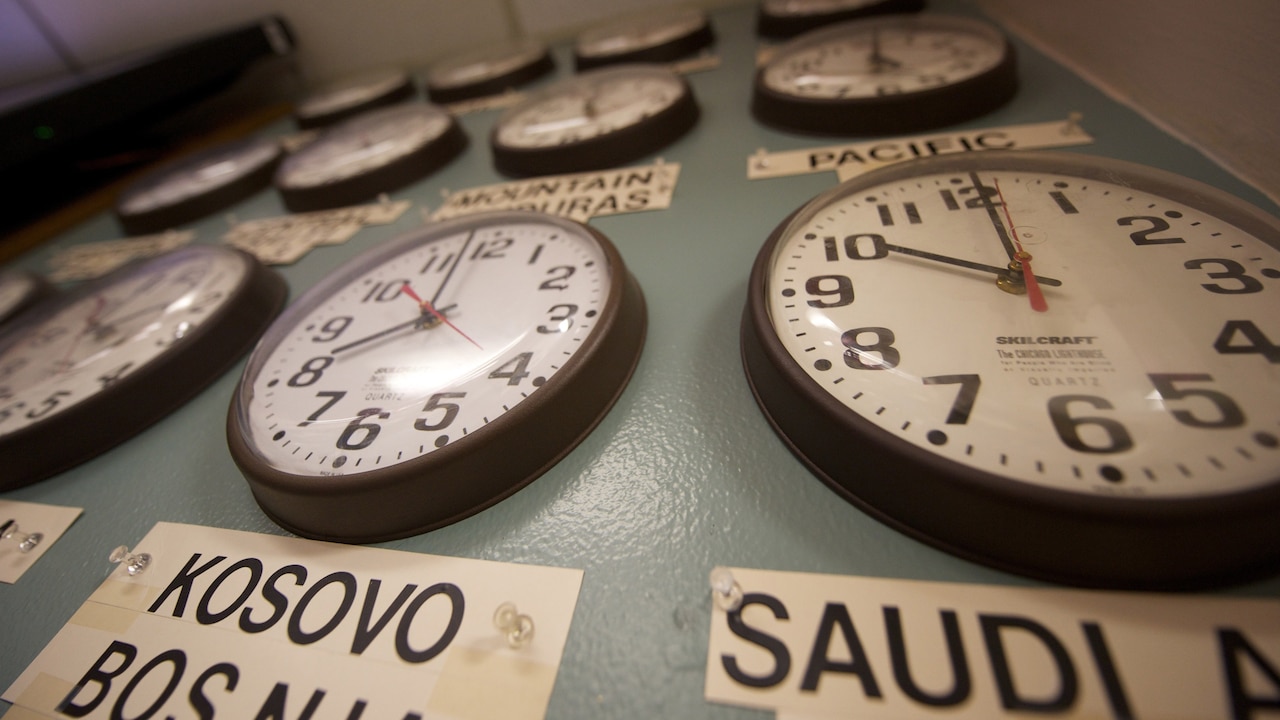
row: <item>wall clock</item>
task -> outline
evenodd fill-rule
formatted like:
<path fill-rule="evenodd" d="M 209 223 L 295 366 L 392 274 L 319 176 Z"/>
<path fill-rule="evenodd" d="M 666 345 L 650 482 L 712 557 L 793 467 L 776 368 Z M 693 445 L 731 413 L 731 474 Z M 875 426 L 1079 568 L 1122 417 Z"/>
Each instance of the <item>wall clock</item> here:
<path fill-rule="evenodd" d="M 983 115 L 1010 100 L 1017 90 L 1016 55 L 1006 36 L 991 24 L 971 18 L 928 14 L 882 16 L 840 23 L 806 33 L 782 45 L 756 73 L 750 110 L 759 121 L 783 130 L 830 135 L 906 133 L 945 126 Z"/>
<path fill-rule="evenodd" d="M 554 62 L 546 44 L 527 40 L 461 54 L 433 64 L 426 74 L 424 85 L 428 97 L 435 103 L 453 103 L 480 97 L 495 95 L 545 76 L 554 69 Z"/>
<path fill-rule="evenodd" d="M 229 412 L 227 442 L 263 511 L 287 530 L 312 538 L 362 542 L 414 535 L 462 519 L 504 498 L 543 473 L 585 437 L 618 398 L 639 359 L 647 317 L 641 290 L 608 240 L 594 230 L 567 220 L 530 212 L 479 214 L 429 225 L 347 263 L 292 304 L 266 334 L 250 358 Z"/>
<path fill-rule="evenodd" d="M 414 182 L 441 168 L 460 154 L 467 144 L 466 135 L 451 115 L 438 106 L 422 103 L 403 103 L 395 106 L 367 112 L 327 129 L 320 137 L 283 160 L 274 177 L 274 183 L 286 207 L 293 212 L 315 211 L 355 204 Z"/>
<path fill-rule="evenodd" d="M 611 20 L 583 31 L 576 40 L 573 50 L 576 70 L 581 71 L 619 63 L 666 63 L 691 56 L 714 44 L 714 33 L 706 13 L 694 8 L 677 7 L 647 11 Z"/>
<path fill-rule="evenodd" d="M 123 190 L 117 199 L 114 210 L 121 228 L 130 235 L 156 233 L 188 223 L 231 206 L 269 186 L 273 173 L 283 157 L 283 149 L 274 138 L 255 137 L 222 144 L 162 166 L 138 179 Z"/>
<path fill-rule="evenodd" d="M 1280 220 L 1198 182 L 1136 165 L 1080 155 L 1017 151 L 966 154 L 905 163 L 854 179 L 808 202 L 773 232 L 754 264 L 742 330 L 743 361 L 753 392 L 769 420 L 791 449 L 838 493 L 895 527 L 955 553 L 1013 571 L 1069 583 L 1146 588 L 1196 586 L 1232 580 L 1280 566 L 1280 314 Z"/>
<path fill-rule="evenodd" d="M 56 288 L 42 276 L 22 270 L 9 270 L 0 273 L 0 324 L 7 323 L 37 304 L 56 294 Z"/>
<path fill-rule="evenodd" d="M 382 68 L 341 78 L 319 87 L 300 101 L 295 108 L 294 115 L 297 125 L 302 129 L 313 129 L 329 126 L 373 109 L 381 108 L 414 98 L 417 92 L 409 74 L 402 69 Z"/>
<path fill-rule="evenodd" d="M 770 38 L 789 38 L 825 25 L 882 14 L 916 12 L 923 10 L 925 0 L 762 0 L 757 11 L 757 34 Z"/>
<path fill-rule="evenodd" d="M 0 488 L 7 489 L 35 482 L 86 460 L 122 442 L 184 403 L 223 372 L 248 349 L 283 303 L 287 291 L 282 279 L 246 254 L 223 246 L 193 245 L 127 267 L 67 293 L 23 318 L 0 340 L 0 466 Z"/>
<path fill-rule="evenodd" d="M 526 100 L 506 111 L 497 121 L 490 138 L 495 167 L 504 174 L 515 176 L 543 175 L 600 169 L 639 159 L 675 141 L 695 125 L 700 112 L 688 83 L 676 73 L 657 65 L 636 64 L 615 66 L 589 71 L 561 81 L 529 96 Z"/>

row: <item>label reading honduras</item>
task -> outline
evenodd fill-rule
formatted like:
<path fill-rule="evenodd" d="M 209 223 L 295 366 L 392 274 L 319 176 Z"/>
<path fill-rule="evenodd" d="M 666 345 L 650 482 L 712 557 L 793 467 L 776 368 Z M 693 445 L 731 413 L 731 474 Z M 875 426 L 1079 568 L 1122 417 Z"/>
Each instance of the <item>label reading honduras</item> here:
<path fill-rule="evenodd" d="M 680 170 L 680 164 L 661 162 L 651 165 L 565 175 L 540 177 L 461 190 L 448 195 L 443 206 L 433 213 L 431 220 L 437 221 L 480 212 L 502 210 L 531 210 L 583 221 L 595 216 L 666 209 L 670 206 Z"/>
<path fill-rule="evenodd" d="M 713 603 L 705 691 L 709 701 L 776 710 L 779 718 L 1106 718 L 1270 718 L 1280 716 L 1280 602 L 1206 596 L 984 586 L 738 569 L 730 570 L 745 596 L 739 610 L 728 614 Z"/>
<path fill-rule="evenodd" d="M 747 159 L 748 179 L 762 179 L 835 170 L 841 182 L 871 170 L 905 160 L 954 153 L 1016 149 L 1037 149 L 1078 145 L 1092 143 L 1092 138 L 1079 126 L 1080 117 L 1074 115 L 1065 121 L 977 129 L 933 135 L 893 138 L 859 143 L 771 153 L 760 151 Z"/>
<path fill-rule="evenodd" d="M 8 717 L 221 718 L 543 718 L 565 646 L 582 578 L 582 571 L 435 556 L 160 522 L 135 549 L 152 555 L 151 565 L 132 578 L 120 567 L 97 589 L 2 697 L 15 705 Z M 493 620 L 496 608 L 508 601 L 534 621 L 536 636 L 522 647 L 512 648 Z"/>

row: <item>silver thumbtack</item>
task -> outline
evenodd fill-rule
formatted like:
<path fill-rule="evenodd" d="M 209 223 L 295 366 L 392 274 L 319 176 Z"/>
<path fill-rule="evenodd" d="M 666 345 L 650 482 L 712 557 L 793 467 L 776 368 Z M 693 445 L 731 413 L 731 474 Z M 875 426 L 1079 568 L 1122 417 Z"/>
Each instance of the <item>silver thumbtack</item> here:
<path fill-rule="evenodd" d="M 113 550 L 110 554 L 108 559 L 113 563 L 122 565 L 130 576 L 138 575 L 146 569 L 150 563 L 152 559 L 150 555 L 146 553 L 131 553 L 127 546 L 121 545 Z"/>
<path fill-rule="evenodd" d="M 714 600 L 719 608 L 727 612 L 737 611 L 741 606 L 743 601 L 743 594 L 740 586 L 729 569 L 722 567 L 715 567 L 710 574 L 710 584 Z"/>
<path fill-rule="evenodd" d="M 19 531 L 18 525 L 14 520 L 10 519 L 0 526 L 0 540 L 7 540 L 12 538 L 18 541 L 18 550 L 22 553 L 28 553 L 38 545 L 43 537 L 42 533 L 23 533 Z"/>
<path fill-rule="evenodd" d="M 534 623 L 528 615 L 518 613 L 517 607 L 512 602 L 503 602 L 495 612 L 493 621 L 496 628 L 504 633 L 509 647 L 517 649 L 527 644 L 534 638 Z"/>
<path fill-rule="evenodd" d="M 1081 123 L 1084 115 L 1080 112 L 1070 112 L 1066 122 L 1062 131 L 1062 135 L 1070 135 L 1082 132 Z"/>
<path fill-rule="evenodd" d="M 239 222 L 237 215 L 233 213 L 227 213 L 223 216 L 228 227 L 233 228 L 237 226 Z"/>
<path fill-rule="evenodd" d="M 769 167 L 766 149 L 762 147 L 756 150 L 755 155 L 755 167 L 758 169 L 765 169 Z"/>
<path fill-rule="evenodd" d="M 383 206 L 389 205 L 389 196 L 385 193 L 380 193 L 378 196 L 378 203 Z"/>

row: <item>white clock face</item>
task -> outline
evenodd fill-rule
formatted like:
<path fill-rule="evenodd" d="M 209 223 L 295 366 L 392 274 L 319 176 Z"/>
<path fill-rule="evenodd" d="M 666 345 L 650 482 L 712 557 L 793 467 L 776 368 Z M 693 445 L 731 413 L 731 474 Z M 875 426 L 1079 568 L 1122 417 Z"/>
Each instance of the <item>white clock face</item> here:
<path fill-rule="evenodd" d="M 997 66 L 1004 58 L 1005 39 L 991 27 L 957 17 L 929 16 L 905 16 L 881 18 L 843 23 L 805 36 L 780 50 L 764 70 L 762 79 L 764 86 L 780 93 L 818 99 L 852 99 L 918 92 L 954 84 L 979 75 Z"/>
<path fill-rule="evenodd" d="M 829 194 L 784 229 L 766 272 L 766 305 L 777 337 L 798 366 L 827 394 L 882 432 L 947 461 L 1030 485 L 1104 497 L 1191 498 L 1256 488 L 1280 478 L 1280 251 L 1274 219 L 1264 241 L 1223 218 L 1193 206 L 1190 192 L 1134 188 L 1132 178 L 1110 181 L 1047 164 L 1006 168 L 994 160 L 975 169 L 919 174 Z M 1029 252 L 1033 281 L 1007 269 L 1016 252 Z"/>
<path fill-rule="evenodd" d="M 350 475 L 387 468 L 426 455 L 479 431 L 531 397 L 569 361 L 595 326 L 614 280 L 607 257 L 590 235 L 550 223 L 525 219 L 464 229 L 409 246 L 368 266 L 362 263 L 334 279 L 322 297 L 268 333 L 250 361 L 240 396 L 242 432 L 262 462 L 282 472 L 303 476 Z"/>
<path fill-rule="evenodd" d="M 363 114 L 332 128 L 315 141 L 284 160 L 277 173 L 276 185 L 283 188 L 309 188 L 337 182 L 367 173 L 403 158 L 442 137 L 452 124 L 452 118 L 437 106 L 418 103 L 409 103 Z"/>
<path fill-rule="evenodd" d="M 201 155 L 162 171 L 140 184 L 129 189 L 120 200 L 117 209 L 121 214 L 139 214 L 174 205 L 226 186 L 245 177 L 275 160 L 282 153 L 279 144 L 272 138 L 257 138 L 249 141 L 232 143 L 216 151 Z"/>
<path fill-rule="evenodd" d="M 546 52 L 546 47 L 540 43 L 526 42 L 508 46 L 490 47 L 457 56 L 432 66 L 426 78 L 428 86 L 440 89 L 451 88 L 471 84 L 506 75 L 538 61 Z"/>
<path fill-rule="evenodd" d="M 152 271 L 128 274 L 69 304 L 37 324 L 22 328 L 20 334 L 0 352 L 0 438 L 76 406 L 146 365 L 200 326 L 242 282 L 246 265 L 234 254 L 194 252 L 186 253 L 182 261 L 161 266 Z"/>
<path fill-rule="evenodd" d="M 705 13 L 691 8 L 678 8 L 670 11 L 648 12 L 609 22 L 583 32 L 578 38 L 576 51 L 580 56 L 589 57 L 613 55 L 648 48 L 678 39 L 696 32 L 707 23 Z"/>
<path fill-rule="evenodd" d="M 620 66 L 585 73 L 555 86 L 510 111 L 498 121 L 494 138 L 497 143 L 512 148 L 543 148 L 580 142 L 612 133 L 636 125 L 670 107 L 686 94 L 686 87 L 676 74 L 660 69 L 634 66 Z"/>

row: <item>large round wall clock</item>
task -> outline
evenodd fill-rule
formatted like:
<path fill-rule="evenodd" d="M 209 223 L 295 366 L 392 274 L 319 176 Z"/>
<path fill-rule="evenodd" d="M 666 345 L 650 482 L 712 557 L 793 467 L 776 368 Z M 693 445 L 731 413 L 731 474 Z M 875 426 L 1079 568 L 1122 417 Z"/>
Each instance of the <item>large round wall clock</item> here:
<path fill-rule="evenodd" d="M 700 112 L 688 83 L 676 73 L 657 65 L 635 64 L 600 68 L 568 78 L 530 95 L 526 100 L 504 112 L 495 125 L 490 138 L 495 167 L 502 173 L 513 176 L 541 175 L 602 169 L 639 159 L 674 142 L 696 124 Z"/>
<path fill-rule="evenodd" d="M 925 4 L 923 0 L 761 0 L 757 15 L 757 33 L 763 37 L 776 38 L 788 38 L 833 23 L 884 14 L 915 12 L 922 10 Z"/>
<path fill-rule="evenodd" d="M 416 89 L 410 76 L 405 70 L 393 68 L 383 68 L 343 77 L 315 89 L 298 103 L 294 111 L 295 120 L 300 129 L 314 129 L 329 126 L 371 110 L 384 107 L 412 99 L 416 96 Z"/>
<path fill-rule="evenodd" d="M 714 44 L 714 33 L 706 13 L 696 8 L 675 7 L 666 9 L 651 10 L 614 19 L 583 31 L 577 38 L 573 50 L 576 70 L 581 71 L 619 63 L 665 63 L 689 57 Z"/>
<path fill-rule="evenodd" d="M 465 133 L 451 115 L 436 105 L 421 103 L 403 103 L 392 107 L 370 111 L 326 129 L 318 138 L 285 159 L 275 172 L 274 183 L 286 208 L 294 212 L 322 210 L 359 203 L 414 182 L 441 168 L 462 152 L 468 143 Z"/>
<path fill-rule="evenodd" d="M 1280 220 L 1216 189 L 1155 169 L 1077 154 L 1018 152 L 979 153 L 914 161 L 867 174 L 816 197 L 778 227 L 761 250 L 752 271 L 741 336 L 745 371 L 761 408 L 789 447 L 839 494 L 892 525 L 954 553 L 1027 575 L 1083 585 L 1153 588 L 1197 586 L 1235 580 L 1280 567 L 1280 316 Z"/>
<path fill-rule="evenodd" d="M 283 150 L 275 138 L 255 137 L 222 144 L 162 166 L 138 179 L 122 191 L 115 204 L 115 213 L 122 230 L 131 235 L 155 233 L 187 223 L 226 208 L 269 186 L 273 173 L 283 156 Z"/>
<path fill-rule="evenodd" d="M 220 375 L 249 348 L 282 305 L 287 291 L 283 279 L 244 253 L 223 246 L 193 245 L 129 266 L 65 294 L 23 318 L 0 341 L 0 474 L 0 490 L 35 482 L 87 460 L 124 441 L 184 403 Z"/>
<path fill-rule="evenodd" d="M 484 48 L 445 59 L 431 66 L 424 79 L 424 86 L 429 98 L 435 103 L 454 103 L 475 98 L 495 95 L 545 76 L 554 69 L 554 62 L 546 44 L 527 40 L 510 44 Z"/>
<path fill-rule="evenodd" d="M 803 34 L 781 46 L 756 73 L 750 110 L 759 121 L 783 130 L 830 135 L 852 135 L 906 133 L 945 126 L 983 115 L 1012 99 L 1017 87 L 1015 50 L 1004 34 L 991 24 L 969 17 L 926 14 L 891 15 L 839 23 Z"/>
<path fill-rule="evenodd" d="M 546 471 L 589 433 L 624 389 L 640 356 L 647 316 L 641 290 L 608 240 L 592 229 L 567 220 L 527 211 L 473 215 L 430 225 L 346 263 L 291 305 L 269 330 L 251 356 L 228 414 L 228 443 L 262 510 L 287 530 L 312 538 L 364 542 L 412 535 L 454 522 L 505 498 Z"/>

